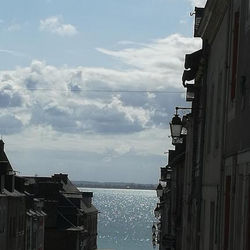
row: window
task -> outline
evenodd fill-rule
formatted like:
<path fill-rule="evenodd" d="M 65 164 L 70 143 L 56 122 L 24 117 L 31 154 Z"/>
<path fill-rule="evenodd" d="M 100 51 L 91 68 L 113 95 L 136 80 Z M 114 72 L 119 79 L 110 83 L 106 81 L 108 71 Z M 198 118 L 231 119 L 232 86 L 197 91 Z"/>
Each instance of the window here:
<path fill-rule="evenodd" d="M 235 11 L 234 20 L 233 36 L 233 40 L 232 57 L 232 70 L 231 89 L 231 100 L 233 101 L 235 97 L 236 93 L 237 74 L 238 62 L 238 52 L 239 34 L 239 19 L 240 15 L 238 10 L 236 13 Z"/>
<path fill-rule="evenodd" d="M 237 245 L 238 247 L 241 243 L 242 231 L 242 224 L 244 224 L 244 220 L 245 220 L 244 216 L 242 212 L 243 202 L 243 197 L 244 191 L 243 187 L 244 179 L 243 175 L 239 175 L 237 178 L 236 191 L 236 193 L 235 198 L 236 196 L 235 211 L 236 216 L 235 225 L 235 239 L 233 243 L 234 244 L 233 248 L 237 249 Z"/>
<path fill-rule="evenodd" d="M 12 220 L 13 220 L 11 216 L 9 218 L 8 226 L 9 224 L 8 229 L 8 234 L 10 238 L 12 235 L 12 229 L 13 225 L 12 224 Z"/>
<path fill-rule="evenodd" d="M 0 233 L 3 233 L 4 231 L 4 215 L 2 209 L 1 211 L 1 206 L 0 208 Z"/>
<path fill-rule="evenodd" d="M 214 88 L 213 78 L 211 78 L 212 80 L 211 82 L 212 84 L 210 91 L 209 100 L 209 106 L 208 104 L 209 110 L 208 109 L 209 115 L 209 117 L 207 131 L 207 136 L 208 140 L 207 145 L 207 154 L 209 154 L 211 149 L 211 141 L 213 136 L 212 135 L 213 131 L 212 128 L 214 119 L 213 114 L 214 116 L 214 98 L 215 86 Z"/>
<path fill-rule="evenodd" d="M 219 74 L 218 78 L 217 87 L 217 99 L 216 108 L 216 117 L 214 126 L 215 136 L 215 150 L 217 150 L 219 148 L 221 140 L 221 134 L 220 136 L 221 128 L 221 113 L 223 102 L 223 94 L 222 90 L 223 80 L 222 70 Z"/>
<path fill-rule="evenodd" d="M 247 13 L 247 17 L 249 23 L 250 21 L 250 0 L 247 0 L 247 9 L 246 7 Z"/>
<path fill-rule="evenodd" d="M 229 237 L 230 219 L 230 200 L 231 182 L 231 176 L 226 176 L 225 194 L 225 199 L 224 216 L 224 249 L 227 250 L 229 249 Z"/>
<path fill-rule="evenodd" d="M 246 189 L 247 196 L 246 196 L 247 198 L 246 203 L 247 201 L 246 212 L 246 222 L 245 239 L 245 248 L 246 250 L 250 250 L 250 239 L 249 235 L 250 229 L 250 180 L 249 182 L 250 177 L 248 175 L 247 182 L 247 191 Z"/>
<path fill-rule="evenodd" d="M 214 229 L 215 213 L 215 202 L 210 202 L 210 233 L 209 246 L 209 250 L 213 250 L 214 249 L 213 245 L 214 247 Z"/>

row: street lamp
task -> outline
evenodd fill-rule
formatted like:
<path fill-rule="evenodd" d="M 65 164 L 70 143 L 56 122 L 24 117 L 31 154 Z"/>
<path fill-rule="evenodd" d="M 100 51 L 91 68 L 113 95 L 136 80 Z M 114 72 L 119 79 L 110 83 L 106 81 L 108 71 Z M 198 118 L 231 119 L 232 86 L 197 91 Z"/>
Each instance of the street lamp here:
<path fill-rule="evenodd" d="M 162 197 L 163 193 L 163 188 L 160 182 L 156 189 L 157 195 L 158 198 Z"/>
<path fill-rule="evenodd" d="M 182 126 L 182 122 L 180 117 L 178 115 L 176 110 L 176 113 L 172 120 L 170 124 L 171 136 L 173 139 L 180 138 L 181 136 Z"/>
<path fill-rule="evenodd" d="M 156 233 L 153 233 L 152 236 L 153 241 L 156 241 Z"/>
<path fill-rule="evenodd" d="M 154 211 L 154 214 L 156 218 L 160 218 L 161 214 L 161 210 L 159 204 L 157 204 L 157 206 Z"/>
<path fill-rule="evenodd" d="M 156 228 L 155 224 L 153 224 L 152 229 L 152 234 L 155 234 L 156 232 Z"/>
<path fill-rule="evenodd" d="M 192 108 L 184 107 L 176 107 L 176 113 L 172 119 L 171 124 L 170 122 L 170 127 L 172 140 L 172 144 L 174 145 L 178 144 L 183 143 L 183 135 L 186 135 L 187 133 L 186 124 L 185 126 L 186 122 L 187 119 L 185 115 L 181 121 L 181 119 L 178 114 L 178 110 L 180 109 L 185 110 L 192 110 Z"/>

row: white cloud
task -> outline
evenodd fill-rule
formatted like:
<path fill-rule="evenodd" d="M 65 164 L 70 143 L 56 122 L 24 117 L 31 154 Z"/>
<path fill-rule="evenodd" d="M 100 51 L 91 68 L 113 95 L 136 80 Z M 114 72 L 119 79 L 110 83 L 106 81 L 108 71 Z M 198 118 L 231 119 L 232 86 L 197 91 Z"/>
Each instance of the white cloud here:
<path fill-rule="evenodd" d="M 195 7 L 204 7 L 207 1 L 208 0 L 189 0 L 190 3 L 191 1 L 192 6 Z"/>
<path fill-rule="evenodd" d="M 76 27 L 71 24 L 64 24 L 63 21 L 62 17 L 52 16 L 54 17 L 49 17 L 43 20 L 40 20 L 40 30 L 45 31 L 62 36 L 73 36 L 77 34 L 78 32 L 76 28 Z"/>
<path fill-rule="evenodd" d="M 153 78 L 155 82 L 161 81 L 159 82 L 165 81 L 168 87 L 182 87 L 176 84 L 176 79 L 180 79 L 180 75 L 182 74 L 184 57 L 186 53 L 189 53 L 195 51 L 197 47 L 201 46 L 201 40 L 199 39 L 188 38 L 178 34 L 173 34 L 166 38 L 155 40 L 150 44 L 145 45 L 138 48 L 134 48 L 132 47 L 125 49 L 115 51 L 101 48 L 97 48 L 97 50 L 107 55 L 113 56 L 115 58 L 121 61 L 132 68 L 144 73 L 148 79 Z"/>
<path fill-rule="evenodd" d="M 16 31 L 17 31 L 21 30 L 21 25 L 16 23 L 13 23 L 7 27 L 7 30 L 11 32 Z"/>
<path fill-rule="evenodd" d="M 155 168 L 165 163 L 163 152 L 170 147 L 169 130 L 169 120 L 173 117 L 175 104 L 182 106 L 186 104 L 181 94 L 169 94 L 158 92 L 140 92 L 140 90 L 175 91 L 184 91 L 181 81 L 185 55 L 199 49 L 201 45 L 201 40 L 175 34 L 168 37 L 155 40 L 147 44 L 136 44 L 132 42 L 122 42 L 126 48 L 114 51 L 102 48 L 97 49 L 102 53 L 112 57 L 123 65 L 122 70 L 97 67 L 56 67 L 35 59 L 28 67 L 21 67 L 11 71 L 0 71 L 0 132 L 4 137 L 7 147 L 11 148 L 10 160 L 14 163 L 15 168 L 23 174 L 36 174 L 45 175 L 65 171 L 74 179 L 78 178 L 106 180 L 119 179 L 124 181 L 138 178 L 134 171 L 143 172 L 143 176 L 138 181 L 147 182 L 157 181 L 158 174 Z M 1 53 L 14 53 L 2 49 Z"/>
<path fill-rule="evenodd" d="M 49 65 L 41 61 L 33 61 L 30 66 L 12 71 L 0 71 L 0 80 L 2 84 L 0 90 L 0 109 L 5 110 L 12 108 L 13 114 L 21 120 L 25 129 L 35 126 L 48 127 L 59 133 L 80 134 L 80 133 L 109 135 L 114 134 L 132 134 L 154 128 L 168 128 L 169 112 L 173 112 L 174 101 L 183 102 L 182 96 L 169 94 L 140 92 L 140 90 L 173 91 L 184 91 L 181 84 L 181 78 L 185 54 L 198 50 L 201 44 L 199 39 L 189 38 L 176 34 L 165 38 L 152 41 L 152 43 L 136 48 L 132 47 L 115 51 L 99 48 L 98 50 L 119 60 L 127 66 L 124 70 L 118 70 L 103 68 L 94 68 L 82 67 L 72 68 L 65 66 L 60 68 Z"/>
<path fill-rule="evenodd" d="M 150 182 L 157 181 L 158 175 L 155 169 L 165 163 L 163 152 L 170 147 L 169 130 L 169 122 L 173 115 L 176 104 L 182 106 L 186 105 L 182 94 L 167 94 L 159 91 L 184 91 L 181 81 L 185 55 L 199 49 L 201 45 L 200 40 L 186 37 L 177 34 L 164 38 L 155 40 L 148 44 L 122 43 L 128 47 L 116 51 L 100 48 L 100 52 L 112 57 L 125 67 L 118 69 L 113 69 L 97 67 L 56 67 L 35 59 L 28 67 L 21 67 L 11 71 L 0 71 L 0 132 L 4 137 L 7 147 L 11 148 L 11 154 L 6 150 L 16 169 L 23 174 L 33 174 L 46 175 L 64 171 L 69 173 L 73 179 L 82 178 L 88 179 L 111 180 L 117 178 L 124 181 L 139 178 L 137 173 L 144 172 L 139 181 Z M 156 90 L 156 92 L 144 92 L 139 90 Z M 2 53 L 11 53 L 11 51 L 2 51 Z"/>
<path fill-rule="evenodd" d="M 26 57 L 28 56 L 23 53 L 17 51 L 4 49 L 0 49 L 0 53 L 8 54 L 13 56 L 22 57 Z"/>

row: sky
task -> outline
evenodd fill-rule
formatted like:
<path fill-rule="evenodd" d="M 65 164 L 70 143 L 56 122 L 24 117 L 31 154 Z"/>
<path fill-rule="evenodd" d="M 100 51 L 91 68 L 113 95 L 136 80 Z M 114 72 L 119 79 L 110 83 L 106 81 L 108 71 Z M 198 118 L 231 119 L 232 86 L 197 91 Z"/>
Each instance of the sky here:
<path fill-rule="evenodd" d="M 173 116 L 175 106 L 190 106 L 185 101 L 185 91 L 181 83 L 185 54 L 193 52 L 201 48 L 201 38 L 193 38 L 193 28 L 194 16 L 189 15 L 194 12 L 194 6 L 204 7 L 206 0 L 39 0 L 10 0 L 1 2 L 0 17 L 0 132 L 5 144 L 5 150 L 12 165 L 19 175 L 32 175 L 49 176 L 55 173 L 68 173 L 71 180 L 130 182 L 141 183 L 158 183 L 160 167 L 167 165 L 167 151 L 172 147 L 169 129 L 169 123 Z"/>

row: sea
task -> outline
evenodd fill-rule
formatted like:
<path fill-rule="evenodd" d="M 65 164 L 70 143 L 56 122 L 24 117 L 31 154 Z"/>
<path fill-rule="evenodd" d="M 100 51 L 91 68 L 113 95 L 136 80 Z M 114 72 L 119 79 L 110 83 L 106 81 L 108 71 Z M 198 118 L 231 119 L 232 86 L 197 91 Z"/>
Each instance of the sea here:
<path fill-rule="evenodd" d="M 98 250 L 150 250 L 158 248 L 153 248 L 152 241 L 152 225 L 156 220 L 154 217 L 153 212 L 157 202 L 156 191 L 154 190 L 142 190 L 120 189 L 83 188 L 78 188 L 82 191 L 89 191 L 93 192 L 93 203 L 99 211 L 98 218 Z"/>

